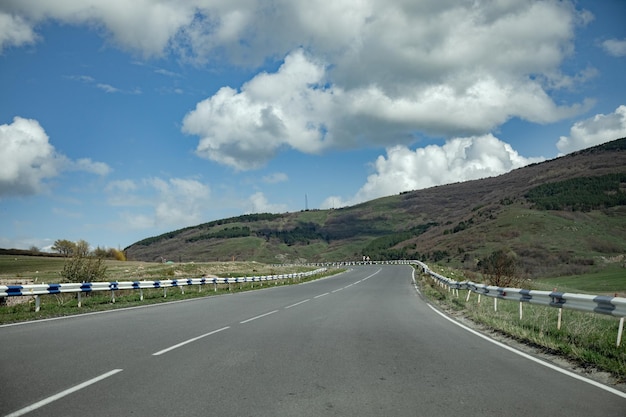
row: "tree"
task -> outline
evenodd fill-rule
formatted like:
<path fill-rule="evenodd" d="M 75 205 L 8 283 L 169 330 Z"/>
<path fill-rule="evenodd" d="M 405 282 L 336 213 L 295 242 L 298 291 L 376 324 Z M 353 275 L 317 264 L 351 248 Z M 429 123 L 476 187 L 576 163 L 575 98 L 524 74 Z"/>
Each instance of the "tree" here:
<path fill-rule="evenodd" d="M 56 252 L 67 257 L 73 254 L 76 246 L 74 242 L 64 239 L 57 239 L 54 243 L 51 249 Z"/>
<path fill-rule="evenodd" d="M 479 261 L 478 266 L 479 270 L 487 277 L 488 284 L 501 287 L 509 287 L 519 282 L 516 272 L 517 268 L 517 263 L 514 254 L 505 252 L 504 250 L 496 250 L 487 257 Z"/>
<path fill-rule="evenodd" d="M 87 241 L 80 239 L 82 240 L 78 240 L 75 244 L 75 252 L 74 254 L 82 257 L 86 257 L 89 254 L 90 250 L 90 245 Z"/>
<path fill-rule="evenodd" d="M 107 253 L 107 257 L 120 261 L 127 261 L 126 256 L 124 252 L 120 250 L 112 248 L 110 248 Z"/>

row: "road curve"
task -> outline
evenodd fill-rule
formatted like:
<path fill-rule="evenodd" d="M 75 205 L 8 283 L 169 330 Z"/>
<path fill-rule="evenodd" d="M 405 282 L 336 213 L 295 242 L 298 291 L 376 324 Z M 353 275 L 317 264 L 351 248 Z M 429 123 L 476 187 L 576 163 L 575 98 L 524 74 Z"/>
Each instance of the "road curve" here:
<path fill-rule="evenodd" d="M 556 371 L 477 336 L 444 318 L 419 297 L 411 284 L 412 269 L 408 266 L 370 266 L 357 267 L 340 275 L 308 283 L 83 316 L 0 327 L 0 416 L 208 416 L 552 416 L 556 415 L 583 416 L 625 415 L 626 397 Z"/>

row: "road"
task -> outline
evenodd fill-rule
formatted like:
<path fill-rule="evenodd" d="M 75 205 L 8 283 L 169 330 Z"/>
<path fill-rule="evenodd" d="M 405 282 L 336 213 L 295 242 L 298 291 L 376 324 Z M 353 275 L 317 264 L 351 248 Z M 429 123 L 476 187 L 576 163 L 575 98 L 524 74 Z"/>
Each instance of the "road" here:
<path fill-rule="evenodd" d="M 0 327 L 0 416 L 293 416 L 587 416 L 626 415 L 626 398 L 539 364 L 465 330 L 434 311 L 411 286 L 412 269 L 408 266 L 370 266 L 357 267 L 337 276 L 302 284 L 55 320 Z"/>

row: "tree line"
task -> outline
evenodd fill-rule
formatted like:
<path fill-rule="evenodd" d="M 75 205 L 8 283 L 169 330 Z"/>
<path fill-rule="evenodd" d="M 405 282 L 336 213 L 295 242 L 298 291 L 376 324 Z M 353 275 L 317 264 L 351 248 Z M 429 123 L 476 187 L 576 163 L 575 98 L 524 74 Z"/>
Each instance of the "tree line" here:
<path fill-rule="evenodd" d="M 62 279 L 67 282 L 93 282 L 105 280 L 107 267 L 104 260 L 109 259 L 121 261 L 126 261 L 126 257 L 124 252 L 113 248 L 106 249 L 99 246 L 92 250 L 90 244 L 84 240 L 79 240 L 75 242 L 65 239 L 58 239 L 54 243 L 51 249 L 56 252 L 67 258 L 65 262 L 62 270 L 59 274 Z"/>
<path fill-rule="evenodd" d="M 123 251 L 113 248 L 102 248 L 99 246 L 92 250 L 90 244 L 84 240 L 79 240 L 75 242 L 64 239 L 59 239 L 54 242 L 51 250 L 66 257 L 91 257 L 106 259 L 110 259 L 122 261 L 126 261 L 126 257 Z"/>

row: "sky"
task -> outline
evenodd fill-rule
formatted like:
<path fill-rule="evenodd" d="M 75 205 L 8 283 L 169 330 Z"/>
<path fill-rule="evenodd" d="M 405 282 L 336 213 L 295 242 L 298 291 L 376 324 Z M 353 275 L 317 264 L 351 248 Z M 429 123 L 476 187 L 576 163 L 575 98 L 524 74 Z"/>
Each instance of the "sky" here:
<path fill-rule="evenodd" d="M 3 0 L 0 4 L 0 247 L 48 250 L 56 239 L 85 240 L 93 247 L 121 249 L 147 237 L 223 218 L 261 212 L 277 213 L 342 207 L 406 191 L 499 175 L 521 167 L 626 136 L 626 1 L 420 0 Z"/>

